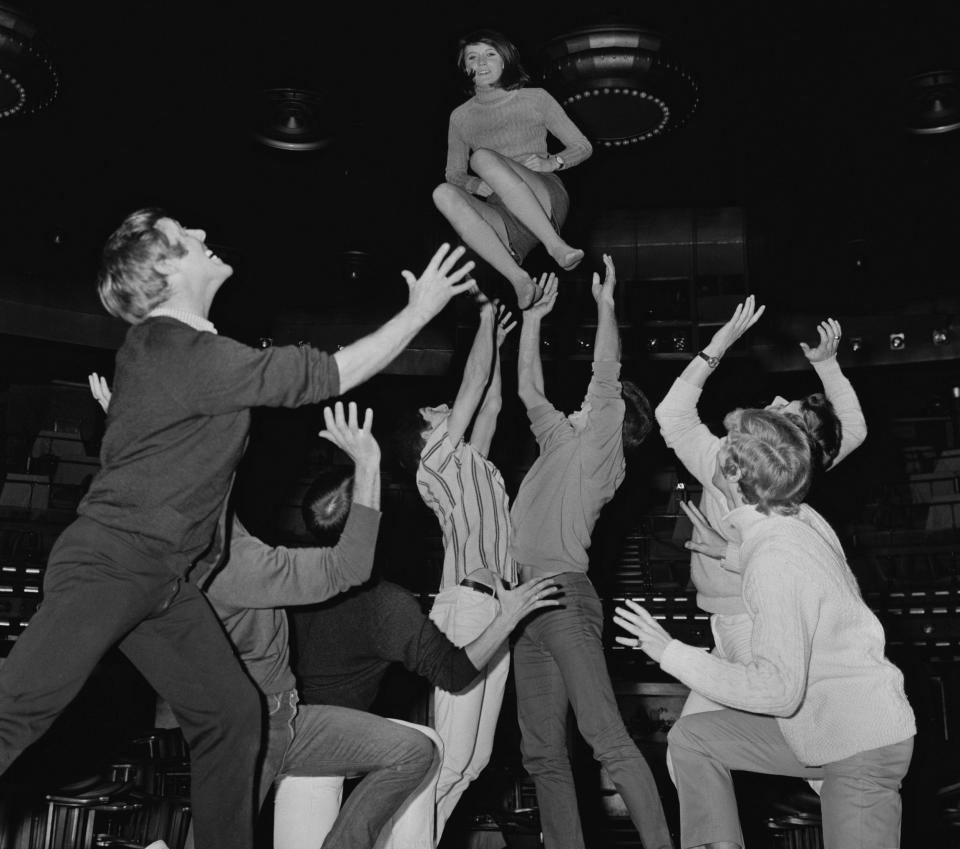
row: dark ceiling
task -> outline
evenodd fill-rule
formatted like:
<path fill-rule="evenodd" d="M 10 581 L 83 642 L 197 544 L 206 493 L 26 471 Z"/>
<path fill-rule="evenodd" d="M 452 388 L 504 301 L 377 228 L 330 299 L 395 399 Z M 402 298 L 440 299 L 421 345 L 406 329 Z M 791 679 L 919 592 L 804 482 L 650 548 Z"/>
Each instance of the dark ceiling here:
<path fill-rule="evenodd" d="M 702 106 L 687 128 L 633 148 L 600 153 L 567 177 L 580 223 L 611 209 L 670 206 L 744 206 L 758 264 L 754 275 L 771 300 L 811 309 L 835 299 L 854 312 L 897 310 L 912 299 L 953 296 L 960 190 L 960 133 L 918 137 L 902 131 L 901 89 L 911 73 L 960 66 L 960 4 L 954 2 L 790 4 L 763 2 L 581 2 L 577 13 L 550 3 L 391 4 L 386 8 L 358 2 L 235 4 L 112 2 L 16 2 L 40 22 L 61 75 L 62 95 L 52 108 L 30 119 L 0 122 L 3 176 L 0 186 L 0 275 L 8 288 L 27 287 L 34 297 L 97 311 L 92 285 L 98 250 L 108 232 L 133 207 L 159 203 L 189 225 L 204 227 L 238 264 L 237 280 L 222 302 L 240 312 L 340 308 L 352 299 L 341 264 L 345 250 L 372 253 L 375 281 L 364 297 L 388 309 L 403 297 L 398 269 L 420 266 L 446 232 L 430 204 L 430 188 L 442 179 L 447 115 L 460 99 L 453 62 L 457 35 L 479 26 L 493 26 L 514 37 L 532 71 L 546 41 L 568 29 L 605 22 L 633 23 L 663 32 L 668 50 L 697 75 L 702 86 Z M 249 132 L 255 93 L 267 85 L 316 88 L 329 104 L 330 148 L 311 154 L 280 152 L 256 145 Z"/>

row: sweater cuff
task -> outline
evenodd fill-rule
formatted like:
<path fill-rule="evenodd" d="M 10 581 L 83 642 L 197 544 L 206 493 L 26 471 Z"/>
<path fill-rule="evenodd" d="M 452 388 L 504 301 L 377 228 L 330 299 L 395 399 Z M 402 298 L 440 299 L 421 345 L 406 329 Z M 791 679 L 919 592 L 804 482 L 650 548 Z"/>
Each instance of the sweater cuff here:
<path fill-rule="evenodd" d="M 817 374 L 823 379 L 833 375 L 837 375 L 842 373 L 836 355 L 834 355 L 822 361 L 811 363 Z"/>
<path fill-rule="evenodd" d="M 660 668 L 688 687 L 692 687 L 689 682 L 691 677 L 691 660 L 696 662 L 705 650 L 687 644 L 677 639 L 673 639 L 667 644 L 660 661 Z"/>
<path fill-rule="evenodd" d="M 741 572 L 740 553 L 740 544 L 733 541 L 728 541 L 725 552 L 721 560 L 721 565 L 725 570 L 739 574 Z"/>
<path fill-rule="evenodd" d="M 592 366 L 592 374 L 596 377 L 602 380 L 618 380 L 620 375 L 621 365 L 620 361 L 608 360 L 593 361 Z"/>
<path fill-rule="evenodd" d="M 346 556 L 344 566 L 349 575 L 358 579 L 354 583 L 364 583 L 371 575 L 381 515 L 380 511 L 361 504 L 353 503 L 342 533 L 342 541 L 351 546 L 358 556 Z"/>

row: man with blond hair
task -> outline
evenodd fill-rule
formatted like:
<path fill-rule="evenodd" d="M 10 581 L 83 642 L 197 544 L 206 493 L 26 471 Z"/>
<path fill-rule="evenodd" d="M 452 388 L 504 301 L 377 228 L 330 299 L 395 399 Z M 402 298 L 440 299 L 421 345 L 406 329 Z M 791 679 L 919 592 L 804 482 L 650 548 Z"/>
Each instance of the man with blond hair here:
<path fill-rule="evenodd" d="M 45 571 L 43 602 L 0 670 L 0 772 L 42 734 L 72 699 L 104 653 L 116 643 L 173 708 L 190 748 L 197 849 L 244 849 L 253 845 L 254 771 L 260 743 L 260 708 L 255 688 L 246 677 L 207 602 L 186 577 L 197 559 L 215 560 L 226 536 L 219 529 L 233 476 L 247 441 L 251 407 L 308 405 L 349 390 L 385 367 L 452 296 L 467 288 L 471 263 L 456 267 L 463 251 L 441 247 L 419 279 L 404 271 L 409 290 L 409 304 L 379 330 L 330 356 L 306 345 L 257 350 L 219 336 L 207 317 L 215 295 L 233 269 L 207 249 L 203 230 L 187 229 L 158 209 L 145 209 L 132 213 L 108 240 L 103 252 L 99 291 L 106 310 L 132 324 L 118 353 L 99 472 L 78 509 L 79 517 L 57 540 Z"/>

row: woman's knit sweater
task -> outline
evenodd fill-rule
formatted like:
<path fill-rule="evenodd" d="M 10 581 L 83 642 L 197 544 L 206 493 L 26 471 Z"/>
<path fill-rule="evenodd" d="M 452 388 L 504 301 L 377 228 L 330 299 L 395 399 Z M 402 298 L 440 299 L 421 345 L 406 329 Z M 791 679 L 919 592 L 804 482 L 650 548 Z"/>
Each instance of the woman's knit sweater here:
<path fill-rule="evenodd" d="M 752 622 L 752 663 L 738 664 L 673 639 L 667 646 L 660 667 L 696 691 L 730 708 L 775 716 L 788 744 L 802 763 L 816 765 L 840 760 L 857 753 L 902 741 L 916 734 L 914 715 L 905 696 L 902 673 L 884 657 L 885 638 L 881 624 L 865 604 L 834 531 L 818 513 L 804 504 L 796 517 L 765 515 L 749 504 L 730 512 L 724 521 L 724 532 L 740 537 L 743 568 L 742 599 Z"/>
<path fill-rule="evenodd" d="M 550 94 L 541 88 L 524 88 L 510 90 L 497 89 L 479 89 L 476 95 L 455 109 L 451 114 L 448 133 L 448 149 L 445 180 L 474 194 L 482 183 L 479 178 L 468 173 L 469 155 L 475 150 L 488 149 L 519 162 L 532 154 L 547 155 L 547 132 L 556 137 L 565 147 L 560 153 L 566 169 L 580 163 L 592 154 L 592 146 Z"/>

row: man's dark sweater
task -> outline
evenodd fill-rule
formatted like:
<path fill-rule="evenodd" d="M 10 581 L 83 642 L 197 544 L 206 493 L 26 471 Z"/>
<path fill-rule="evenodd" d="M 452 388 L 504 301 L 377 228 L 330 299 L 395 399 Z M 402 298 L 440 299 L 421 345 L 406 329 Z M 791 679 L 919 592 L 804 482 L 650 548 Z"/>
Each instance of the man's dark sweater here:
<path fill-rule="evenodd" d="M 470 661 L 464 649 L 459 649 L 424 615 L 416 598 L 404 588 L 385 580 L 352 591 L 324 604 L 305 610 L 291 611 L 297 657 L 295 668 L 300 685 L 300 698 L 306 704 L 324 704 L 367 710 L 375 700 L 380 683 L 390 664 L 398 660 L 409 670 L 419 674 L 438 687 L 455 692 L 469 685 L 479 673 Z"/>
<path fill-rule="evenodd" d="M 309 346 L 255 349 L 210 332 L 199 331 L 171 317 L 154 317 L 130 328 L 117 355 L 113 391 L 101 453 L 101 468 L 77 512 L 106 526 L 136 535 L 145 550 L 178 574 L 184 574 L 193 562 L 210 544 L 247 439 L 251 406 L 296 406 L 318 402 L 339 393 L 339 375 L 335 359 Z"/>

